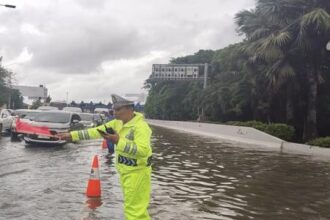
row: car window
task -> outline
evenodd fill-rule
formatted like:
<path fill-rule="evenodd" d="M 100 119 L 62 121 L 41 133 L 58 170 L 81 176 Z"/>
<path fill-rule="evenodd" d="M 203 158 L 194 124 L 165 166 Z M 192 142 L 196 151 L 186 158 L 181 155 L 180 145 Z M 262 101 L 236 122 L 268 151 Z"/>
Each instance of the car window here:
<path fill-rule="evenodd" d="M 54 112 L 41 112 L 37 114 L 36 114 L 34 118 L 34 121 L 41 122 L 60 123 L 69 123 L 70 121 L 70 113 Z"/>
<path fill-rule="evenodd" d="M 77 107 L 64 107 L 63 110 L 64 111 L 78 112 L 82 112 L 81 108 Z"/>
<path fill-rule="evenodd" d="M 93 121 L 93 115 L 89 114 L 80 114 L 81 120 L 84 121 Z"/>

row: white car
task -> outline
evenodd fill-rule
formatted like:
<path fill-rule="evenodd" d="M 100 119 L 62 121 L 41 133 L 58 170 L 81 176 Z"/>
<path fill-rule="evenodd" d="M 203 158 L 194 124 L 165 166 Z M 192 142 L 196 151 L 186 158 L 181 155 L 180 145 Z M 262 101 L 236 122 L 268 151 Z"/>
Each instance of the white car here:
<path fill-rule="evenodd" d="M 37 114 L 38 114 L 43 111 L 39 110 L 21 109 L 18 109 L 14 111 L 14 115 L 15 115 L 13 122 L 12 120 L 11 131 L 11 139 L 12 141 L 19 140 L 18 135 L 20 134 L 16 132 L 16 123 L 18 118 L 20 118 L 20 120 L 26 123 L 30 123 L 33 121 Z"/>
<path fill-rule="evenodd" d="M 81 119 L 79 115 L 76 113 L 61 111 L 41 111 L 35 115 L 29 124 L 33 126 L 40 127 L 48 127 L 50 131 L 58 133 L 67 132 L 84 129 L 84 124 L 80 123 Z M 26 134 L 23 138 L 27 144 L 34 144 L 57 145 L 61 145 L 67 142 L 64 140 L 60 140 L 55 137 L 50 137 L 41 135 L 31 134 Z"/>
<path fill-rule="evenodd" d="M 107 108 L 95 108 L 94 111 L 94 113 L 109 113 L 109 109 Z"/>
<path fill-rule="evenodd" d="M 11 114 L 13 113 L 12 110 L 8 109 L 2 109 L 0 112 L 0 120 L 1 128 L 0 133 L 9 133 L 11 128 L 12 123 L 15 117 Z"/>
<path fill-rule="evenodd" d="M 63 111 L 73 112 L 82 113 L 82 109 L 78 107 L 65 107 L 64 106 Z"/>
<path fill-rule="evenodd" d="M 41 106 L 37 108 L 37 110 L 48 111 L 59 110 L 57 107 L 51 106 Z"/>

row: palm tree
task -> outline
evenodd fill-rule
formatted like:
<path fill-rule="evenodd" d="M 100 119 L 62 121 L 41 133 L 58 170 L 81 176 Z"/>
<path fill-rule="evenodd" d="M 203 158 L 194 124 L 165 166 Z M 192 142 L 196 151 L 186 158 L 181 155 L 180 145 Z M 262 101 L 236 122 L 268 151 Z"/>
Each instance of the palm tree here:
<path fill-rule="evenodd" d="M 236 21 L 239 26 L 239 31 L 245 33 L 247 37 L 246 45 L 244 49 L 246 53 L 250 55 L 250 60 L 255 61 L 262 61 L 267 65 L 268 69 L 265 74 L 268 75 L 271 91 L 276 92 L 276 88 L 280 87 L 298 74 L 297 69 L 297 63 L 293 63 L 292 60 L 299 61 L 298 66 L 303 65 L 307 71 L 303 71 L 306 75 L 305 76 L 307 83 L 307 105 L 303 139 L 307 140 L 317 136 L 317 115 L 316 108 L 318 87 L 321 77 L 322 60 L 324 60 L 325 46 L 329 39 L 330 27 L 330 17 L 328 13 L 330 10 L 330 5 L 329 1 L 319 0 L 290 0 L 259 0 L 257 6 L 256 10 L 239 12 L 236 17 Z"/>

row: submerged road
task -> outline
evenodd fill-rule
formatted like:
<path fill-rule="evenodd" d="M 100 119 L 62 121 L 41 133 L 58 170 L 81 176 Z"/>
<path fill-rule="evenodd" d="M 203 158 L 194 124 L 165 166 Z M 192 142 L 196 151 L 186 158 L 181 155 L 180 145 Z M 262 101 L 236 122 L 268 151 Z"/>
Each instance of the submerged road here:
<path fill-rule="evenodd" d="M 330 219 L 330 162 L 317 160 L 307 156 L 292 154 L 288 154 L 235 145 L 216 140 L 161 128 L 153 127 L 153 148 L 154 154 L 152 199 L 150 209 L 151 218 L 158 220 L 171 219 L 225 219 L 241 220 L 250 219 L 285 220 L 304 219 L 321 220 Z M 1 137 L 0 145 L 0 219 L 43 219 L 109 219 L 116 220 L 123 219 L 122 196 L 117 174 L 112 161 L 105 157 L 106 151 L 101 149 L 101 141 L 82 142 L 78 144 L 70 144 L 60 147 L 27 146 L 22 142 L 10 142 L 10 137 Z M 102 205 L 95 210 L 87 209 L 85 192 L 91 166 L 92 158 L 95 154 L 100 155 L 100 172 L 102 188 Z"/>

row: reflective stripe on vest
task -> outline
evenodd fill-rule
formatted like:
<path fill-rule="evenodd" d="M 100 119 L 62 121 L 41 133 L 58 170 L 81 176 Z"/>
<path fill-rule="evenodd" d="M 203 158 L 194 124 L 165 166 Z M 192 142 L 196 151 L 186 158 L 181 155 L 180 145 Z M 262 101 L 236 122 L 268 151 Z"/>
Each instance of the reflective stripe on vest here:
<path fill-rule="evenodd" d="M 123 155 L 119 155 L 118 158 L 118 163 L 123 164 L 129 166 L 137 166 L 137 159 L 130 158 L 122 156 Z"/>

